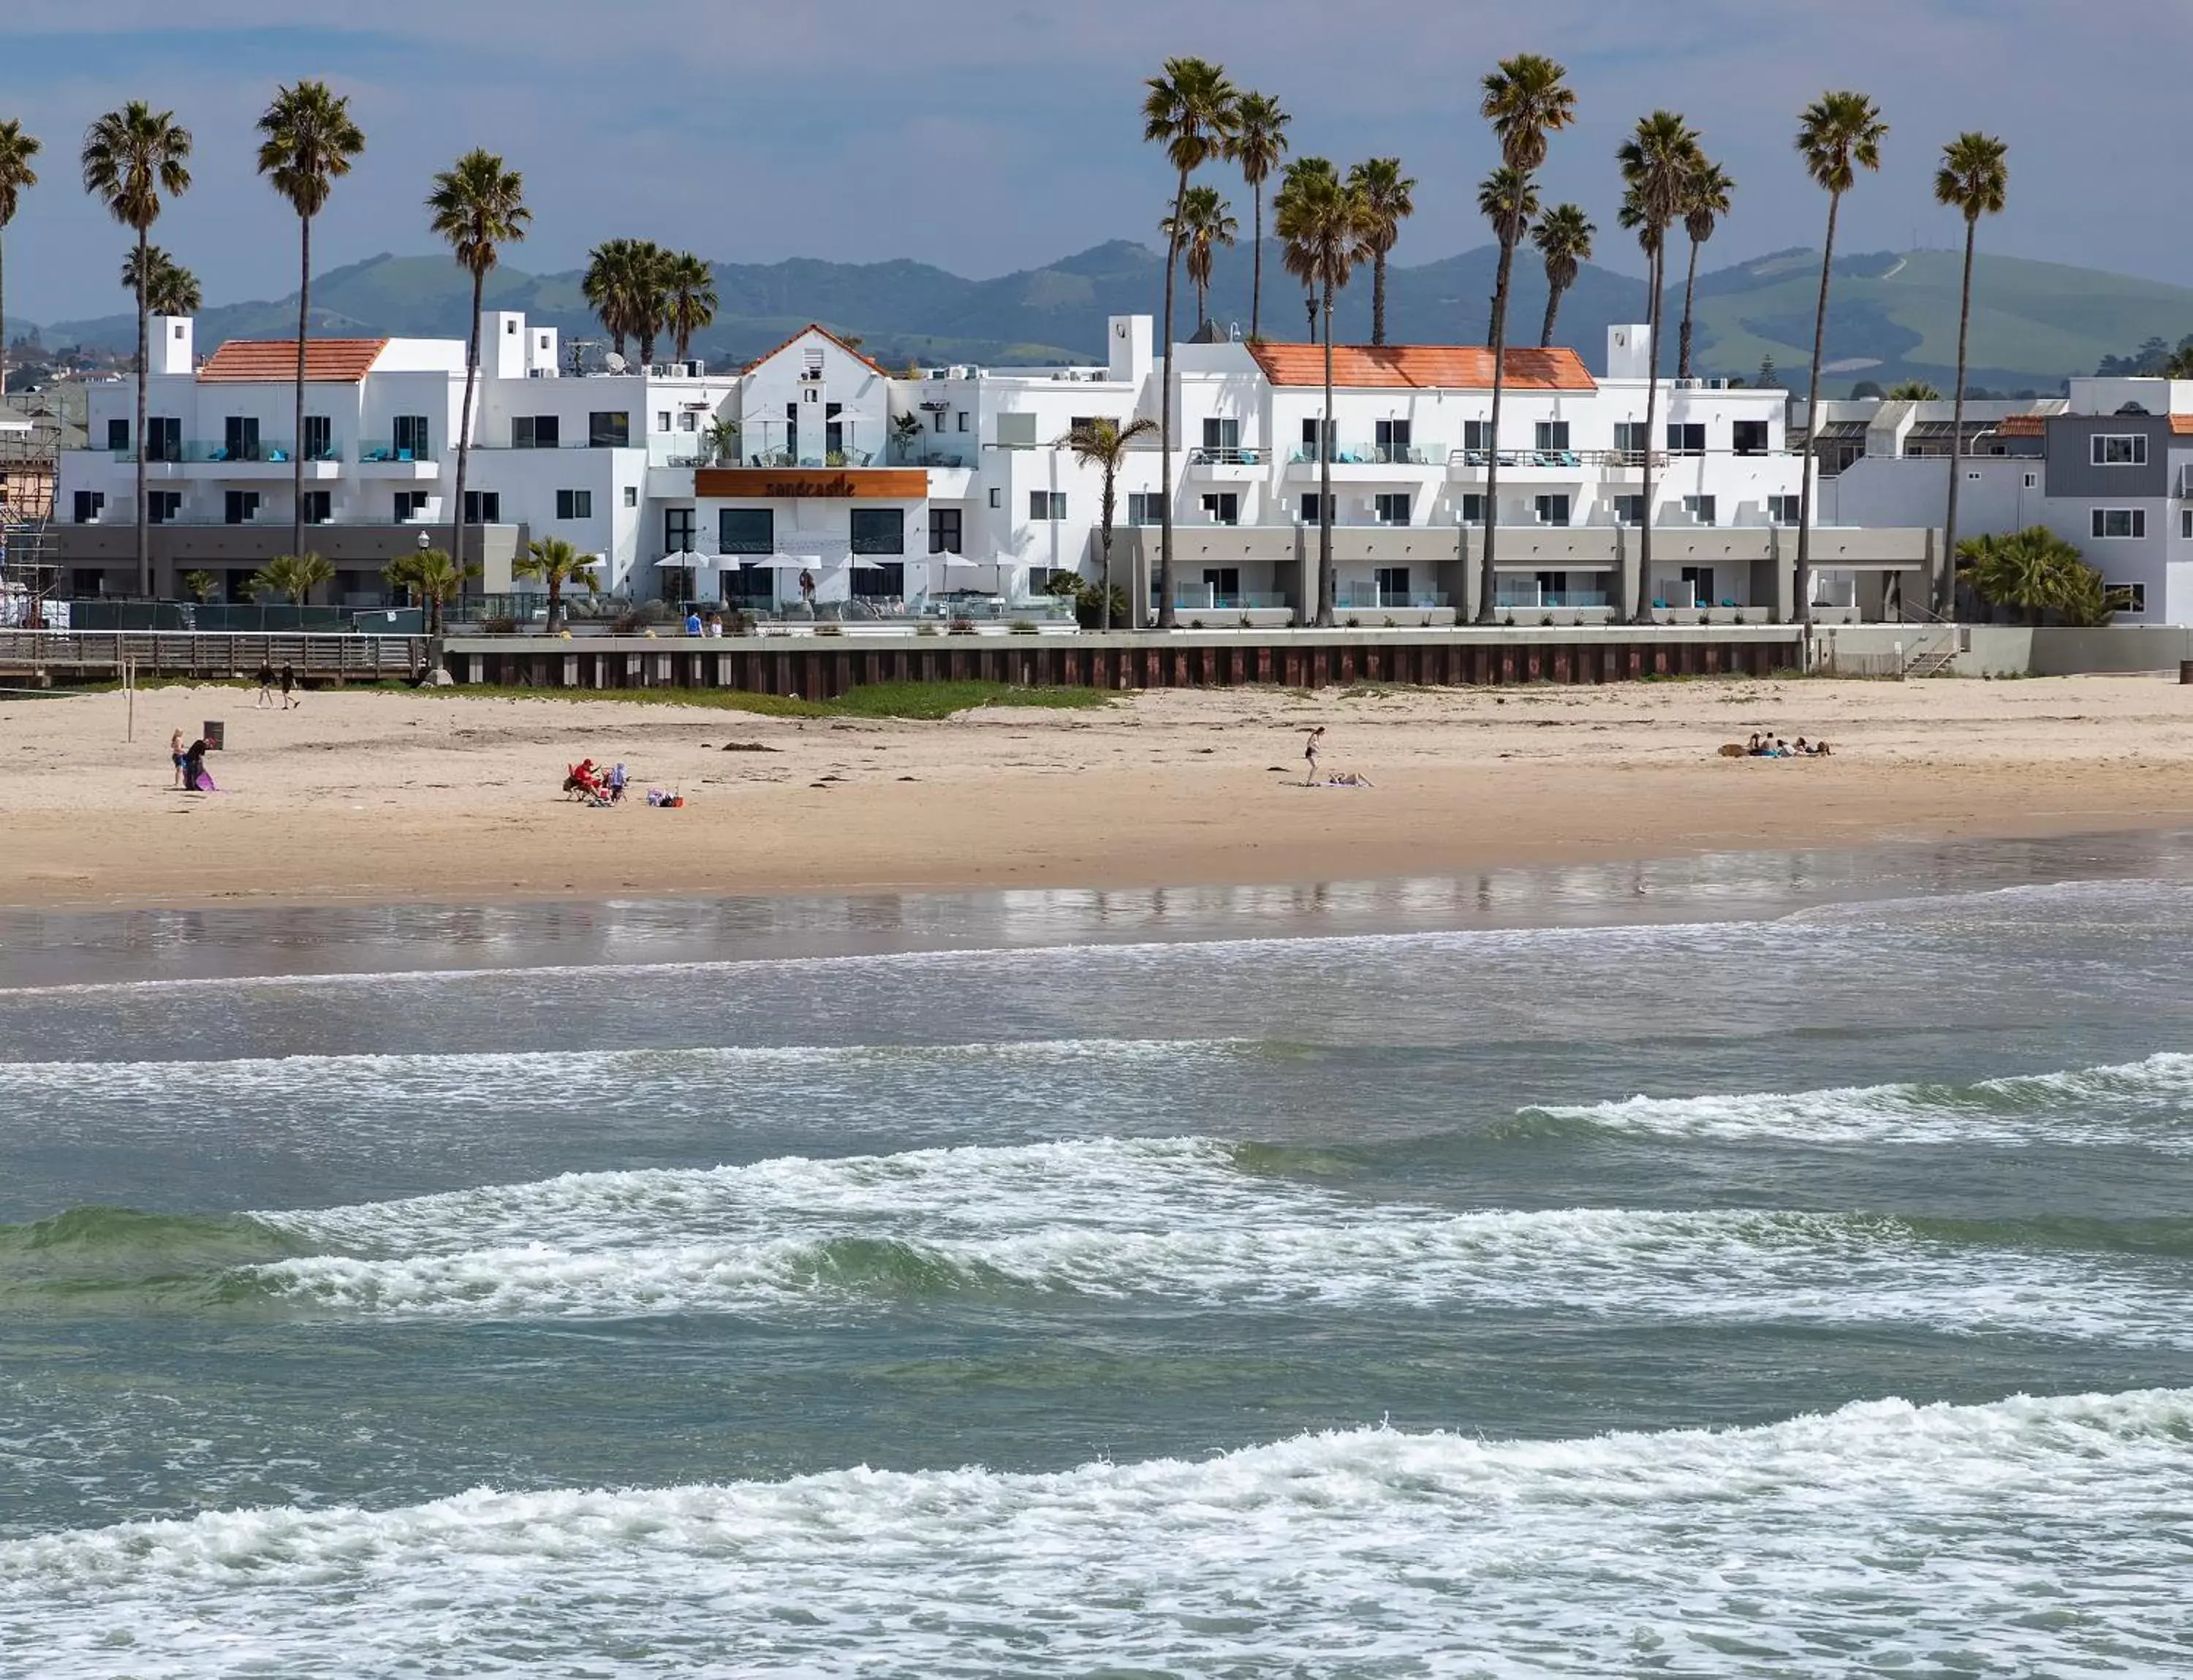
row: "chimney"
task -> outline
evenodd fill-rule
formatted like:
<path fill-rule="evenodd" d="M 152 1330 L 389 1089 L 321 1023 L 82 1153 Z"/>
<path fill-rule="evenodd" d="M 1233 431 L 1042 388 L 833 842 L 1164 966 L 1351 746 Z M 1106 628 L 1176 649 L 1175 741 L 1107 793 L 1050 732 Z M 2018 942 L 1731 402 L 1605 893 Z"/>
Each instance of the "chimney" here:
<path fill-rule="evenodd" d="M 1612 324 L 1607 330 L 1607 350 L 1605 377 L 1612 380 L 1646 381 L 1650 376 L 1652 360 L 1652 330 L 1648 324 Z"/>
<path fill-rule="evenodd" d="M 1108 376 L 1111 381 L 1139 385 L 1152 373 L 1154 366 L 1154 319 L 1148 314 L 1110 317 Z"/>
<path fill-rule="evenodd" d="M 148 324 L 148 360 L 151 372 L 157 376 L 191 376 L 194 371 L 194 320 L 188 317 L 152 316 Z"/>

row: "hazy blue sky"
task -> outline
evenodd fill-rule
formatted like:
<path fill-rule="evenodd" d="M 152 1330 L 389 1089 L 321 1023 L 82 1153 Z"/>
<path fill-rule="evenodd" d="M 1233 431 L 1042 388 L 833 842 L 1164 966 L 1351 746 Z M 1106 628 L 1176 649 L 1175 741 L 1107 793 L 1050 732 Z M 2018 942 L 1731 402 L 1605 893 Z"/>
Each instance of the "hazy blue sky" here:
<path fill-rule="evenodd" d="M 1684 112 L 1738 181 L 1736 213 L 1714 250 L 1721 261 L 1817 239 L 1823 207 L 1789 148 L 1795 112 L 1825 86 L 1858 86 L 1879 97 L 1892 128 L 1882 176 L 1864 182 L 1845 213 L 1847 249 L 1953 242 L 1957 226 L 1930 198 L 1939 144 L 1961 127 L 1984 126 L 2011 141 L 2012 209 L 1984 232 L 1990 248 L 2176 279 L 2193 270 L 2181 177 L 2193 125 L 2181 83 L 2193 55 L 2193 9 L 2180 0 L 1239 0 L 1226 7 L 1123 0 L 1087 9 L 1034 0 L 373 0 L 308 8 L 251 0 L 0 0 L 0 115 L 19 115 L 47 141 L 44 175 L 7 235 L 9 313 L 46 321 L 118 309 L 123 234 L 80 193 L 74 158 L 88 120 L 132 95 L 174 109 L 197 135 L 196 187 L 163 218 L 156 237 L 201 274 L 210 301 L 281 295 L 292 286 L 294 221 L 251 169 L 253 120 L 279 80 L 322 76 L 351 95 L 370 148 L 318 228 L 325 264 L 430 248 L 419 205 L 432 172 L 475 144 L 498 149 L 526 175 L 537 219 L 519 265 L 565 269 L 604 236 L 647 236 L 724 260 L 916 258 L 978 276 L 1034 265 L 1116 236 L 1149 240 L 1169 192 L 1163 163 L 1138 138 L 1139 83 L 1169 52 L 1206 53 L 1295 112 L 1294 145 L 1342 160 L 1398 152 L 1423 184 L 1397 261 L 1427 261 L 1484 242 L 1470 203 L 1492 152 L 1474 107 L 1476 78 L 1501 54 L 1531 48 L 1565 60 L 1580 95 L 1580 125 L 1555 140 L 1547 185 L 1612 227 L 1612 148 L 1635 116 L 1660 104 Z M 1603 234 L 1602 257 L 1634 271 L 1634 252 Z"/>

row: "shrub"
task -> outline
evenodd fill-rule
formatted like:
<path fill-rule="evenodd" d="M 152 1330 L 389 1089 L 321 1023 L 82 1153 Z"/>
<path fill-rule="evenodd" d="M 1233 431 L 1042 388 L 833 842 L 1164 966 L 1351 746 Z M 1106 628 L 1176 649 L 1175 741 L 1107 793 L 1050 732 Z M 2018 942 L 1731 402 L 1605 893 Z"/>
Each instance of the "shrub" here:
<path fill-rule="evenodd" d="M 814 628 L 814 634 L 818 636 L 835 637 L 844 635 L 842 624 L 833 621 L 817 622 Z"/>
<path fill-rule="evenodd" d="M 948 629 L 951 635 L 972 635 L 975 632 L 971 619 L 963 616 L 956 616 L 950 621 Z"/>
<path fill-rule="evenodd" d="M 923 621 L 916 625 L 914 634 L 920 637 L 935 637 L 939 634 L 935 624 Z"/>
<path fill-rule="evenodd" d="M 1034 622 L 1024 619 L 1016 619 L 1011 622 L 1009 628 L 1011 634 L 1019 635 L 1032 635 L 1038 634 L 1038 628 Z"/>
<path fill-rule="evenodd" d="M 478 628 L 480 634 L 490 635 L 509 635 L 516 634 L 518 627 L 518 620 L 512 615 L 495 615 L 484 617 L 479 621 Z"/>

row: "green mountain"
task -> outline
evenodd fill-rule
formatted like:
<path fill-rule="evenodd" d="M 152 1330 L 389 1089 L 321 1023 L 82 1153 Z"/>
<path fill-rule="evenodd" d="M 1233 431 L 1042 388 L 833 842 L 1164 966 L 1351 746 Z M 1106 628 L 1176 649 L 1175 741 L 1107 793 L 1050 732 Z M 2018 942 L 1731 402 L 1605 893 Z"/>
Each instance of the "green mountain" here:
<path fill-rule="evenodd" d="M 721 308 L 693 350 L 719 365 L 754 358 L 813 319 L 861 339 L 883 362 L 1038 364 L 1101 358 L 1108 315 L 1156 309 L 1161 295 L 1162 254 L 1118 240 L 1036 269 L 979 282 L 913 261 L 848 265 L 810 260 L 715 267 Z M 2152 336 L 2173 342 L 2193 329 L 2193 290 L 2059 265 L 1983 255 L 1976 271 L 1971 379 L 1978 387 L 2047 390 Z M 1856 254 L 1839 259 L 1829 319 L 1826 387 L 1839 393 L 1858 380 L 1923 379 L 1945 387 L 1953 376 L 1961 258 L 1955 251 Z M 1698 278 L 1697 349 L 1699 372 L 1749 376 L 1770 357 L 1793 385 L 1809 361 L 1818 256 L 1798 249 L 1713 270 Z M 329 272 L 314 284 L 315 332 L 453 337 L 465 332 L 469 298 L 465 276 L 444 257 L 385 255 Z M 1389 335 L 1402 341 L 1483 341 L 1497 253 L 1486 246 L 1430 264 L 1394 267 L 1389 277 Z M 1641 317 L 1646 288 L 1632 278 L 1588 263 L 1562 304 L 1557 335 L 1599 365 L 1606 325 Z M 519 309 L 570 335 L 599 339 L 573 272 L 537 275 L 505 267 L 490 278 L 490 307 Z M 201 313 L 198 342 L 208 352 L 228 337 L 281 337 L 295 330 L 292 298 L 217 306 Z M 1239 249 L 1226 254 L 1209 304 L 1220 328 L 1248 330 L 1250 261 Z M 1267 248 L 1264 330 L 1274 337 L 1303 335 L 1303 295 Z M 119 313 L 48 326 L 44 341 L 125 349 L 135 341 L 133 319 Z M 1543 272 L 1527 256 L 1517 265 L 1512 335 L 1534 343 L 1545 301 Z M 1361 272 L 1341 298 L 1338 335 L 1358 341 L 1369 336 L 1371 276 Z M 1673 367 L 1681 289 L 1667 300 L 1663 353 Z M 1176 310 L 1183 336 L 1194 324 L 1195 295 L 1183 280 Z"/>

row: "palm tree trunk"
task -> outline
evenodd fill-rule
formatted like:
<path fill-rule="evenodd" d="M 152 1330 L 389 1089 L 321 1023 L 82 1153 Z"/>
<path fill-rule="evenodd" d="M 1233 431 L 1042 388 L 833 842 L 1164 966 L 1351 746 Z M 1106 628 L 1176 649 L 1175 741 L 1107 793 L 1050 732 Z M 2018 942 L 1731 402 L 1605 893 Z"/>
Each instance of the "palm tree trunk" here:
<path fill-rule="evenodd" d="M 1816 312 L 1815 334 L 1809 380 L 1805 449 L 1801 462 L 1801 507 L 1797 553 L 1795 565 L 1798 622 L 1809 631 L 1812 621 L 1810 598 L 1810 535 L 1815 471 L 1812 439 L 1817 434 L 1821 366 L 1840 193 L 1832 192 Z"/>
<path fill-rule="evenodd" d="M 7 356 L 7 341 L 5 330 L 4 289 L 4 237 L 0 237 L 0 401 L 4 401 L 6 392 Z"/>
<path fill-rule="evenodd" d="M 1115 491 L 1117 464 L 1116 456 L 1105 462 L 1100 513 L 1101 576 L 1100 580 L 1100 627 L 1108 634 L 1111 629 L 1111 561 L 1116 503 Z"/>
<path fill-rule="evenodd" d="M 547 627 L 552 632 L 558 628 L 560 616 L 561 591 L 561 577 L 553 573 L 547 579 L 548 595 Z"/>
<path fill-rule="evenodd" d="M 1635 597 L 1630 610 L 1633 622 L 1651 622 L 1651 582 L 1655 487 L 1653 467 L 1657 421 L 1658 370 L 1660 354 L 1658 334 L 1662 318 L 1664 265 L 1664 236 L 1647 262 L 1651 295 L 1648 307 L 1648 398 L 1643 450 L 1640 531 Z"/>
<path fill-rule="evenodd" d="M 1680 330 L 1678 379 L 1687 380 L 1692 376 L 1692 358 L 1693 325 L 1693 303 L 1700 242 L 1692 238 L 1690 245 L 1683 315 Z"/>
<path fill-rule="evenodd" d="M 152 593 L 147 501 L 147 441 L 146 434 L 148 421 L 149 328 L 146 291 L 148 238 L 146 227 L 137 229 L 137 371 L 135 412 L 135 494 L 136 543 L 140 593 L 149 598 Z"/>
<path fill-rule="evenodd" d="M 1259 181 L 1252 189 L 1254 203 L 1253 222 L 1254 234 L 1252 260 L 1252 312 L 1251 339 L 1253 343 L 1261 337 L 1261 293 L 1263 246 L 1263 201 L 1262 185 Z"/>
<path fill-rule="evenodd" d="M 1172 485 L 1171 473 L 1173 440 L 1174 328 L 1175 278 L 1179 259 L 1178 229 L 1182 220 L 1189 174 L 1183 169 L 1181 172 L 1171 225 L 1176 231 L 1169 238 L 1163 307 L 1163 337 L 1158 351 L 1162 358 L 1160 513 L 1160 542 L 1157 586 L 1159 598 L 1157 625 L 1159 629 L 1174 629 L 1177 622 L 1171 585 L 1173 558 Z M 1131 623 L 1139 619 L 1142 612 L 1138 604 L 1131 603 Z"/>
<path fill-rule="evenodd" d="M 1386 343 L 1387 256 L 1383 249 L 1374 253 L 1373 324 L 1372 344 L 1382 347 Z"/>
<path fill-rule="evenodd" d="M 1506 319 L 1514 246 L 1520 230 L 1512 216 L 1500 227 L 1500 253 L 1490 334 L 1494 378 L 1487 450 L 1478 622 L 1487 625 L 1494 622 L 1497 582 L 1495 571 L 1499 454 L 1499 426 L 1504 393 L 1504 346 Z"/>
<path fill-rule="evenodd" d="M 1930 609 L 1938 617 L 1949 616 L 1950 582 L 1954 576 L 1961 467 L 1961 428 L 1967 376 L 1967 339 L 1978 216 L 1968 213 L 1964 260 L 1953 412 L 1953 429 L 1944 545 L 1931 581 Z"/>
<path fill-rule="evenodd" d="M 304 427 L 306 370 L 306 347 L 309 316 L 311 216 L 301 215 L 301 276 L 299 321 L 295 395 L 295 422 L 292 442 L 293 479 L 293 539 L 291 552 L 301 557 L 304 552 Z"/>
<path fill-rule="evenodd" d="M 451 558 L 461 590 L 464 564 L 463 548 L 463 513 L 470 445 L 470 426 L 479 357 L 484 275 L 476 272 L 473 276 L 472 324 L 468 344 L 466 382 L 461 413 L 457 444 L 457 465 L 452 513 Z M 439 619 L 439 603 L 438 599 L 436 617 Z"/>
<path fill-rule="evenodd" d="M 1543 323 L 1540 348 L 1546 348 L 1551 346 L 1563 288 L 1549 284 L 1548 302 Z"/>
<path fill-rule="evenodd" d="M 1329 278 L 1325 283 L 1323 294 L 1324 401 L 1318 451 L 1320 467 L 1319 576 L 1317 622 L 1321 628 L 1333 626 L 1336 596 L 1332 548 L 1333 507 L 1331 473 L 1333 437 L 1333 383 L 1332 332 L 1333 288 Z"/>

